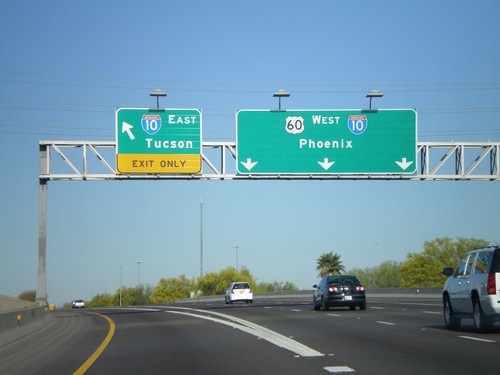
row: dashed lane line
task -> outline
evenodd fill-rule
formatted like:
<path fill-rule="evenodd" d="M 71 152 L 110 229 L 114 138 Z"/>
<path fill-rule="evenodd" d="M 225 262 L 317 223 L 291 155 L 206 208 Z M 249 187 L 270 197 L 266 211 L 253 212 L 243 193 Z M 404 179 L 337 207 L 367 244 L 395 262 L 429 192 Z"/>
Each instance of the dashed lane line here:
<path fill-rule="evenodd" d="M 474 337 L 468 336 L 459 336 L 459 338 L 463 338 L 464 339 L 476 341 L 490 343 L 496 343 L 496 341 L 495 340 L 491 340 Z"/>
<path fill-rule="evenodd" d="M 376 321 L 376 323 L 385 325 L 394 326 L 396 325 L 396 323 L 381 321 Z"/>
<path fill-rule="evenodd" d="M 355 372 L 355 370 L 349 367 L 345 366 L 332 366 L 328 367 L 324 367 L 325 370 L 331 373 L 342 373 L 351 372 Z"/>

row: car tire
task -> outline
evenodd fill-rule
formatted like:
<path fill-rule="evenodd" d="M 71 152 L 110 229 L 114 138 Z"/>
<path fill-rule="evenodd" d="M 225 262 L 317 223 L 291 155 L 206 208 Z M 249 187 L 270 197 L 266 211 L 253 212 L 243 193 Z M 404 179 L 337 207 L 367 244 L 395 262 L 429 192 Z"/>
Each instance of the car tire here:
<path fill-rule="evenodd" d="M 483 333 L 488 331 L 491 330 L 492 324 L 492 320 L 485 315 L 481 307 L 479 300 L 475 299 L 473 302 L 473 320 L 476 331 L 480 333 Z"/>
<path fill-rule="evenodd" d="M 445 297 L 444 301 L 443 310 L 444 319 L 445 325 L 448 330 L 458 330 L 460 327 L 461 323 L 461 319 L 456 317 L 450 302 L 449 297 Z"/>
<path fill-rule="evenodd" d="M 313 310 L 316 311 L 320 310 L 320 306 L 317 304 L 315 299 L 313 297 Z"/>
<path fill-rule="evenodd" d="M 349 307 L 350 310 L 355 310 L 356 306 L 354 305 L 350 306 Z"/>
<path fill-rule="evenodd" d="M 329 306 L 326 303 L 323 297 L 321 300 L 321 303 L 323 311 L 327 311 L 329 310 Z"/>
<path fill-rule="evenodd" d="M 366 303 L 364 303 L 358 307 L 360 307 L 360 310 L 365 311 L 366 309 Z"/>

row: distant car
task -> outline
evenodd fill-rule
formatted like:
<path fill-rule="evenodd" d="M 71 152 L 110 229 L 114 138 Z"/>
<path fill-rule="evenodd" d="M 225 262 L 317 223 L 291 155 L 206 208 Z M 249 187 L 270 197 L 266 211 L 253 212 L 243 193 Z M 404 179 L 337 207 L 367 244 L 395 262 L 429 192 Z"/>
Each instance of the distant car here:
<path fill-rule="evenodd" d="M 236 301 L 244 301 L 247 303 L 253 303 L 253 293 L 249 283 L 245 282 L 234 282 L 229 284 L 229 285 L 225 292 L 225 300 L 226 304 L 231 304 Z"/>
<path fill-rule="evenodd" d="M 353 311 L 358 305 L 361 310 L 366 310 L 366 300 L 365 289 L 356 276 L 348 275 L 329 275 L 322 278 L 319 284 L 313 286 L 315 289 L 313 295 L 313 309 L 318 310 L 321 308 L 327 311 L 330 307 L 337 306 L 347 306 Z"/>
<path fill-rule="evenodd" d="M 74 300 L 72 303 L 72 307 L 73 309 L 80 308 L 84 308 L 85 306 L 85 304 L 83 300 Z"/>
<path fill-rule="evenodd" d="M 448 277 L 443 287 L 443 305 L 444 321 L 446 328 L 452 330 L 459 329 L 463 318 L 472 318 L 475 328 L 479 332 L 489 331 L 495 321 L 500 321 L 500 247 L 492 246 L 471 251 L 464 255 L 456 269 L 449 267 L 444 268 L 442 273 Z"/>

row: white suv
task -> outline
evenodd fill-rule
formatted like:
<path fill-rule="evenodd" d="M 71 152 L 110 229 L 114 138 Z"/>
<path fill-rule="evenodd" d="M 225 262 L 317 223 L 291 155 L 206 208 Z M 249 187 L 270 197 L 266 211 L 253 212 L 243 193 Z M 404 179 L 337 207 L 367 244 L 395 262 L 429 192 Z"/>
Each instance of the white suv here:
<path fill-rule="evenodd" d="M 489 330 L 494 322 L 500 319 L 500 247 L 496 246 L 488 247 L 468 252 L 462 259 L 455 271 L 450 267 L 443 268 L 442 274 L 449 276 L 445 283 L 443 291 L 444 321 L 447 329 L 460 329 L 461 318 L 472 318 L 477 332 L 484 332 Z"/>

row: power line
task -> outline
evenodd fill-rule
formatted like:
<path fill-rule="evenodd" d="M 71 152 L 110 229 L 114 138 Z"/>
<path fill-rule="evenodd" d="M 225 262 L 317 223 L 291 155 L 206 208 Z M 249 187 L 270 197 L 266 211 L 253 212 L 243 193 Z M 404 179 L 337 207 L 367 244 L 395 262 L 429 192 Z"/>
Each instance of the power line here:
<path fill-rule="evenodd" d="M 235 82 L 213 81 L 194 81 L 178 80 L 156 79 L 132 77 L 125 77 L 99 76 L 79 74 L 70 74 L 39 72 L 28 72 L 18 71 L 0 70 L 0 73 L 35 76 L 42 76 L 68 78 L 91 79 L 118 81 L 131 81 L 159 83 L 190 84 L 188 85 L 213 85 L 236 86 L 255 86 L 274 87 L 277 85 L 286 85 L 296 87 L 370 87 L 374 86 L 395 87 L 424 87 L 428 86 L 433 87 L 443 86 L 454 87 L 483 86 L 500 86 L 500 82 L 472 82 L 450 83 L 372 83 L 355 84 L 325 83 L 321 84 L 313 83 L 297 83 L 289 82 L 273 83 Z"/>

